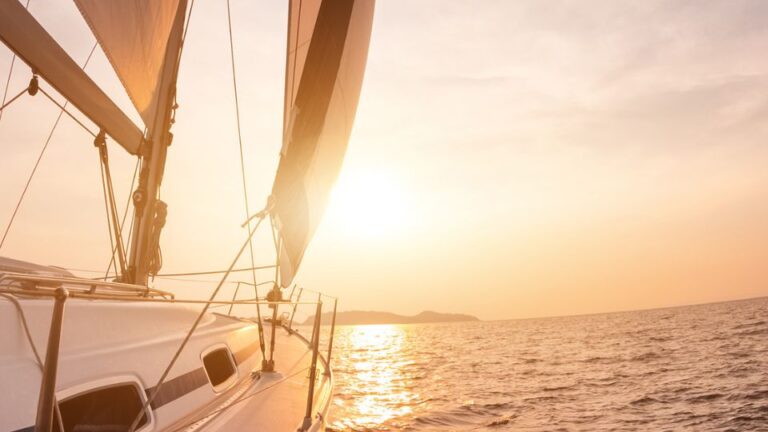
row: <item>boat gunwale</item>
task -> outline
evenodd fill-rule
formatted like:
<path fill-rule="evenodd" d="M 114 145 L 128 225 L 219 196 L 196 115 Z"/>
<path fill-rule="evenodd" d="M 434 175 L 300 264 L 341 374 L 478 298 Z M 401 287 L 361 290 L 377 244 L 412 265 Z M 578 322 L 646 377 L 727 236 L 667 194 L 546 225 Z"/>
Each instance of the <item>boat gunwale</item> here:
<path fill-rule="evenodd" d="M 174 304 L 267 305 L 316 305 L 323 301 L 280 301 L 276 302 L 255 300 L 231 300 L 217 301 L 178 299 L 171 293 L 143 286 L 73 277 L 58 277 L 10 272 L 0 272 L 0 293 L 28 299 L 41 299 L 55 297 L 57 288 L 64 287 L 68 289 L 70 298 L 85 300 L 94 300 L 128 302 L 141 302 Z M 333 371 L 325 354 L 318 348 L 317 357 L 324 368 L 319 388 L 315 389 L 313 397 L 313 413 L 311 427 L 307 430 L 320 430 L 324 425 L 333 398 L 335 381 Z M 209 409 L 227 404 L 221 400 L 244 385 L 249 388 L 257 384 L 260 380 L 252 375 L 258 371 L 254 369 L 250 374 L 244 376 L 208 404 Z M 278 323 L 287 336 L 296 335 L 310 353 L 313 349 L 312 343 L 302 334 L 283 323 Z M 210 314 L 225 319 L 227 318 L 235 322 L 258 324 L 255 319 L 235 316 L 211 311 Z M 107 293 L 99 293 L 94 287 L 106 288 Z M 32 283 L 30 286 L 23 283 Z M 15 283 L 24 284 L 20 286 Z"/>

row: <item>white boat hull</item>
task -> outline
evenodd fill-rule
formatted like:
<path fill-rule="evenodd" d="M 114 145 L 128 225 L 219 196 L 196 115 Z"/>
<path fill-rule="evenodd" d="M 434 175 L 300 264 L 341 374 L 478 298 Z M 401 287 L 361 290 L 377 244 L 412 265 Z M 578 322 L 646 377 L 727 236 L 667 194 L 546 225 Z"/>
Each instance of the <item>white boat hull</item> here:
<path fill-rule="evenodd" d="M 254 374 L 261 365 L 257 326 L 254 322 L 216 314 L 206 314 L 151 404 L 149 422 L 136 430 L 145 431 L 178 430 L 276 430 L 295 431 L 302 423 L 307 403 L 308 369 L 311 352 L 306 340 L 281 328 L 277 328 L 275 353 L 276 373 Z M 122 301 L 71 299 L 66 302 L 56 385 L 56 398 L 61 402 L 94 389 L 125 383 L 134 383 L 141 391 L 142 403 L 146 401 L 198 314 L 198 309 L 176 304 Z M 25 334 L 20 316 L 11 302 L 0 296 L 0 389 L 0 431 L 34 430 L 42 373 Z M 23 310 L 32 338 L 41 358 L 44 359 L 53 301 L 46 299 L 20 298 L 18 302 Z M 203 362 L 203 355 L 219 348 L 228 349 L 236 366 L 235 373 L 222 383 L 214 386 Z M 332 381 L 320 361 L 313 408 L 313 430 L 323 429 L 323 419 L 330 400 Z"/>

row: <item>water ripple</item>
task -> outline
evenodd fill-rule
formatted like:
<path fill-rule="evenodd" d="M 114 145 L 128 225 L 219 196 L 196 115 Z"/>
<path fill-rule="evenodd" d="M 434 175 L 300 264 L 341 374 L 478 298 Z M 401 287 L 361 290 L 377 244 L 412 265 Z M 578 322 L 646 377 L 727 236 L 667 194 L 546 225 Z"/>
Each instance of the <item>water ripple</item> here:
<path fill-rule="evenodd" d="M 336 393 L 329 421 L 330 431 L 372 431 L 627 430 L 702 430 L 725 431 L 768 430 L 768 319 L 768 298 L 745 301 L 658 310 L 559 318 L 489 322 L 395 326 L 348 326 L 338 328 L 334 343 Z"/>

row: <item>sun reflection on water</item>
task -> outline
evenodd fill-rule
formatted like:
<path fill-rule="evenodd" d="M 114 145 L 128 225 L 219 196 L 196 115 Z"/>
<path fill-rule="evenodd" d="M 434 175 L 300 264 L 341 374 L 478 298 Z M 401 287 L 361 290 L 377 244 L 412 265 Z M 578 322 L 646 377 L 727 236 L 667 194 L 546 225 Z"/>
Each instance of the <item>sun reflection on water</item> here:
<path fill-rule="evenodd" d="M 409 415 L 412 411 L 412 406 L 418 399 L 418 395 L 411 391 L 411 380 L 408 370 L 409 362 L 402 362 L 404 346 L 406 342 L 406 331 L 402 326 L 392 325 L 367 325 L 343 328 L 339 330 L 348 333 L 343 339 L 346 345 L 343 349 L 347 352 L 343 365 L 337 365 L 337 379 L 343 382 L 344 394 L 337 395 L 336 405 L 345 411 L 355 413 L 354 422 L 350 419 L 339 419 L 330 426 L 335 430 L 342 430 L 350 428 L 369 427 L 385 424 L 399 417 Z"/>

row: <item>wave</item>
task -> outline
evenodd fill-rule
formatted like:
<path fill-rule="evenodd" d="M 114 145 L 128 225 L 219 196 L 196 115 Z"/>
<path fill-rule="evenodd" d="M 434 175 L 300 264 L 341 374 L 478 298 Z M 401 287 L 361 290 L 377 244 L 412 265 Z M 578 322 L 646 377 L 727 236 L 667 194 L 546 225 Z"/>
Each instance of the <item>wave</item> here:
<path fill-rule="evenodd" d="M 511 423 L 518 416 L 514 415 L 516 416 L 509 416 L 494 420 L 491 421 L 485 424 L 484 426 L 492 428 L 501 426 L 505 426 Z"/>
<path fill-rule="evenodd" d="M 690 397 L 685 400 L 691 403 L 703 403 L 710 402 L 716 400 L 721 399 L 727 396 L 727 395 L 720 393 L 706 393 L 708 394 L 703 394 Z"/>
<path fill-rule="evenodd" d="M 741 392 L 732 394 L 728 396 L 728 399 L 736 401 L 768 401 L 768 389 L 761 389 L 748 392 Z M 768 405 L 765 406 L 768 408 Z"/>
<path fill-rule="evenodd" d="M 768 346 L 764 343 L 768 330 L 768 298 L 739 303 L 738 312 L 729 304 L 707 306 L 707 314 L 693 308 L 681 308 L 654 314 L 628 312 L 611 316 L 482 323 L 458 331 L 456 326 L 409 328 L 400 351 L 390 348 L 358 351 L 348 336 L 338 334 L 339 351 L 333 352 L 337 382 L 334 406 L 329 415 L 329 431 L 448 431 L 565 430 L 762 430 L 768 422 L 768 373 L 765 366 Z"/>
<path fill-rule="evenodd" d="M 764 328 L 761 328 L 746 330 L 734 333 L 735 336 L 749 336 L 768 335 L 768 327 Z"/>
<path fill-rule="evenodd" d="M 640 398 L 630 402 L 630 405 L 637 406 L 644 406 L 652 404 L 662 403 L 662 401 L 658 399 L 648 396 L 644 396 Z"/>
<path fill-rule="evenodd" d="M 522 399 L 527 403 L 531 404 L 538 403 L 554 403 L 558 402 L 562 400 L 562 398 L 558 396 L 535 396 L 533 397 L 529 397 Z"/>
<path fill-rule="evenodd" d="M 764 320 L 759 320 L 757 321 L 749 322 L 736 325 L 736 326 L 732 327 L 732 329 L 737 330 L 748 329 L 748 328 L 764 326 L 768 325 L 768 321 Z"/>
<path fill-rule="evenodd" d="M 619 359 L 614 357 L 610 357 L 594 356 L 580 361 L 583 363 L 593 364 L 616 363 Z"/>
<path fill-rule="evenodd" d="M 573 385 L 557 386 L 550 386 L 552 387 L 545 386 L 541 388 L 542 391 L 547 392 L 554 392 L 573 389 L 576 386 L 572 384 Z"/>
<path fill-rule="evenodd" d="M 648 351 L 643 353 L 629 358 L 629 361 L 636 362 L 644 362 L 650 360 L 654 360 L 659 359 L 663 357 L 662 355 L 655 351 Z"/>

